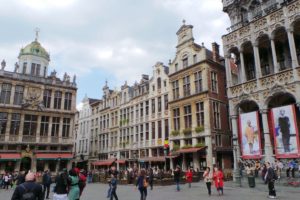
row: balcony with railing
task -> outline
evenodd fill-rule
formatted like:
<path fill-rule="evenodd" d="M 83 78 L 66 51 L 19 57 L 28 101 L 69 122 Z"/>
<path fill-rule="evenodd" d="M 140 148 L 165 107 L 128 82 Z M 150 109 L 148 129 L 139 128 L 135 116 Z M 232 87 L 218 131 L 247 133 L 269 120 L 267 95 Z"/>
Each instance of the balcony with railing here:
<path fill-rule="evenodd" d="M 23 135 L 22 142 L 28 142 L 32 143 L 36 142 L 36 136 L 29 136 Z"/>
<path fill-rule="evenodd" d="M 48 136 L 40 136 L 40 141 L 38 142 L 44 143 L 48 143 Z"/>
<path fill-rule="evenodd" d="M 59 142 L 59 138 L 57 137 L 51 137 L 51 143 L 58 143 Z"/>

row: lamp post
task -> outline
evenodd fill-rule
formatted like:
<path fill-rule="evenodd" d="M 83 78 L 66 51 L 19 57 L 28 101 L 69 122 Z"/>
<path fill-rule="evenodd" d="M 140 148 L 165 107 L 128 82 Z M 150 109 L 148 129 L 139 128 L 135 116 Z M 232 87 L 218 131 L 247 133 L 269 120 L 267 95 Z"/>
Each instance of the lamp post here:
<path fill-rule="evenodd" d="M 239 154 L 237 153 L 238 147 L 238 138 L 236 137 L 233 138 L 233 142 L 234 158 L 234 164 L 233 177 L 234 181 L 238 187 L 242 187 L 241 181 L 241 177 L 239 169 L 238 162 L 239 159 L 237 155 Z"/>

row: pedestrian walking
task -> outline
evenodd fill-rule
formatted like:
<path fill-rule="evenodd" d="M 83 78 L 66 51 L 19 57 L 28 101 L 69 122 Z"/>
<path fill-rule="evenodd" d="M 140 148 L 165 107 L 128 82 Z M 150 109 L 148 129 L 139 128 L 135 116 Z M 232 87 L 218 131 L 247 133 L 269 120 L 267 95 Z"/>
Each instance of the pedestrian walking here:
<path fill-rule="evenodd" d="M 209 167 L 206 167 L 206 169 L 203 175 L 204 181 L 205 182 L 207 187 L 209 197 L 211 194 L 211 185 L 213 177 L 213 175 Z"/>
<path fill-rule="evenodd" d="M 276 192 L 274 184 L 278 177 L 277 176 L 274 170 L 271 166 L 269 162 L 266 163 L 267 171 L 267 172 L 265 176 L 265 181 L 268 185 L 269 192 L 269 196 L 268 197 L 272 199 L 275 199 L 276 197 Z"/>
<path fill-rule="evenodd" d="M 46 170 L 43 176 L 42 182 L 44 187 L 43 186 L 43 191 L 45 197 L 46 195 L 46 199 L 49 199 L 50 186 L 51 184 L 52 183 L 50 174 L 48 170 Z"/>
<path fill-rule="evenodd" d="M 214 183 L 215 181 L 215 186 L 217 190 L 219 195 L 223 195 L 223 191 L 224 183 L 223 179 L 224 177 L 221 167 L 217 168 L 219 167 L 215 167 L 213 175 Z"/>
<path fill-rule="evenodd" d="M 150 168 L 149 173 L 149 180 L 150 190 L 153 190 L 153 183 L 154 177 L 153 170 L 154 169 Z"/>
<path fill-rule="evenodd" d="M 136 187 L 137 187 L 140 193 L 140 200 L 146 200 L 147 194 L 147 190 L 148 184 L 146 176 L 146 173 L 144 169 L 141 170 L 136 183 Z"/>
<path fill-rule="evenodd" d="M 113 200 L 115 197 L 115 200 L 118 200 L 118 197 L 116 193 L 117 187 L 117 180 L 115 176 L 113 175 L 115 174 L 111 174 L 111 191 L 110 200 Z"/>
<path fill-rule="evenodd" d="M 186 178 L 186 182 L 188 183 L 188 187 L 191 188 L 191 185 L 193 177 L 193 172 L 191 166 L 186 172 L 185 176 Z"/>
<path fill-rule="evenodd" d="M 174 179 L 176 186 L 176 190 L 179 191 L 180 191 L 180 180 L 181 170 L 179 166 L 177 164 L 177 166 L 173 173 L 174 173 Z"/>
<path fill-rule="evenodd" d="M 8 190 L 9 184 L 9 174 L 6 172 L 3 178 L 4 184 L 4 189 Z"/>
<path fill-rule="evenodd" d="M 30 172 L 26 175 L 25 180 L 25 182 L 17 186 L 12 196 L 11 200 L 42 200 L 44 199 L 43 190 L 41 185 L 36 183 L 35 180 L 35 174 L 34 174 L 31 172 Z"/>
<path fill-rule="evenodd" d="M 69 171 L 69 186 L 70 190 L 69 188 L 68 199 L 71 200 L 79 200 L 80 196 L 80 190 L 78 185 L 79 181 L 79 178 L 75 170 L 76 169 L 73 169 Z"/>
<path fill-rule="evenodd" d="M 86 174 L 84 170 L 81 170 L 78 175 L 79 179 L 79 185 L 78 183 L 80 191 L 80 196 L 81 196 L 84 189 L 86 185 L 87 178 Z"/>
<path fill-rule="evenodd" d="M 55 180 L 56 186 L 55 184 L 54 191 L 53 200 L 68 200 L 67 193 L 68 195 L 68 184 L 69 186 L 68 180 L 69 182 L 67 171 L 65 168 L 56 178 Z"/>

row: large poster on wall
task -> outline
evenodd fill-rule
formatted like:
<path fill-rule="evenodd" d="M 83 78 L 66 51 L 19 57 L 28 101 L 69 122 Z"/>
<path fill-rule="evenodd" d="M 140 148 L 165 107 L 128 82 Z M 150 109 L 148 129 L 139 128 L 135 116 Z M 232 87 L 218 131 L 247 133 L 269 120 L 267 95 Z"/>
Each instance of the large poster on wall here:
<path fill-rule="evenodd" d="M 274 108 L 272 110 L 272 116 L 274 139 L 276 157 L 281 158 L 286 158 L 297 157 L 299 153 L 299 141 L 298 130 L 296 122 L 296 116 L 295 109 L 294 105 L 289 105 L 287 106 L 280 107 Z"/>
<path fill-rule="evenodd" d="M 240 114 L 239 119 L 239 132 L 240 140 L 241 144 L 242 156 L 245 159 L 254 159 L 261 158 L 261 141 L 259 123 L 258 116 L 258 112 L 252 112 L 248 113 Z"/>

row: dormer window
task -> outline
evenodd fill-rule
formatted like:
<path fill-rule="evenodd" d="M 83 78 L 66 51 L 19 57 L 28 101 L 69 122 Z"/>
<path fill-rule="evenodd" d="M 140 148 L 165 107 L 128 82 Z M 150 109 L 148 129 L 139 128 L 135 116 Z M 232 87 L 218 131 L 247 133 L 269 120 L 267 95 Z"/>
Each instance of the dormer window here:
<path fill-rule="evenodd" d="M 183 69 L 184 68 L 188 67 L 188 58 L 187 57 L 182 60 L 183 65 Z"/>

